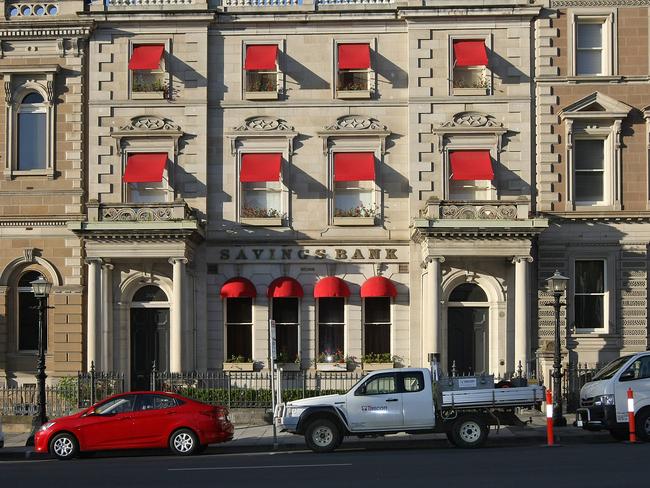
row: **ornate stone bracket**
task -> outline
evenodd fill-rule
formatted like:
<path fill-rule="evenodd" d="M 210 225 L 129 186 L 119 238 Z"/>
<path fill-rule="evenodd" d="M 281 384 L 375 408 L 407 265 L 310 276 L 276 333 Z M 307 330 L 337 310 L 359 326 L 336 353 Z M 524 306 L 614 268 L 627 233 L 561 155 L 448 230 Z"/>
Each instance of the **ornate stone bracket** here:
<path fill-rule="evenodd" d="M 262 116 L 254 116 L 256 117 L 247 118 L 242 125 L 233 128 L 226 132 L 226 136 L 230 141 L 231 154 L 236 156 L 239 138 L 265 138 L 272 139 L 285 138 L 287 143 L 288 151 L 289 156 L 293 154 L 293 140 L 299 134 L 285 120 Z"/>
<path fill-rule="evenodd" d="M 372 118 L 355 115 L 339 117 L 334 125 L 325 127 L 323 131 L 319 131 L 318 134 L 323 140 L 323 154 L 327 154 L 329 146 L 329 140 L 333 137 L 375 137 L 379 139 L 381 146 L 381 155 L 385 154 L 385 146 L 386 138 L 391 135 L 390 130 L 376 119 Z"/>
<path fill-rule="evenodd" d="M 501 124 L 496 121 L 493 116 L 477 112 L 461 112 L 454 115 L 451 120 L 433 129 L 433 133 L 437 135 L 438 142 L 437 143 L 439 153 L 444 152 L 444 139 L 446 135 L 493 135 L 497 152 L 501 152 L 503 144 L 503 136 L 508 130 Z"/>
<path fill-rule="evenodd" d="M 168 119 L 155 116 L 139 116 L 131 119 L 130 123 L 112 131 L 111 135 L 115 140 L 118 153 L 122 155 L 124 148 L 123 140 L 127 139 L 138 138 L 168 138 L 173 140 L 174 146 L 174 154 L 178 156 L 178 150 L 179 140 L 184 134 L 180 127 L 172 121 Z"/>

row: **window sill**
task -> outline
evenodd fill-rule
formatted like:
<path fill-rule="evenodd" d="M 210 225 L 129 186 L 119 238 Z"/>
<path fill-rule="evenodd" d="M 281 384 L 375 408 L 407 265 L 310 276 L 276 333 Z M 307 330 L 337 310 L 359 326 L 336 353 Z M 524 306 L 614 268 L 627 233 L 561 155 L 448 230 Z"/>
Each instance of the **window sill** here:
<path fill-rule="evenodd" d="M 240 221 L 241 225 L 254 226 L 275 227 L 279 227 L 283 225 L 283 218 L 241 218 Z"/>
<path fill-rule="evenodd" d="M 54 173 L 53 169 L 36 169 L 32 170 L 14 170 L 7 174 L 8 177 L 15 177 L 30 176 L 32 177 L 45 176 L 51 179 L 54 177 Z"/>
<path fill-rule="evenodd" d="M 245 99 L 250 100 L 278 100 L 278 91 L 261 91 L 257 92 L 245 91 Z"/>
<path fill-rule="evenodd" d="M 167 94 L 163 91 L 153 92 L 135 92 L 131 91 L 131 99 L 165 99 Z"/>
<path fill-rule="evenodd" d="M 394 363 L 390 362 L 388 363 L 363 363 L 362 366 L 363 371 L 374 371 L 386 369 L 390 369 L 394 367 Z"/>
<path fill-rule="evenodd" d="M 375 226 L 375 217 L 333 217 L 333 224 L 337 226 Z"/>
<path fill-rule="evenodd" d="M 233 363 L 223 362 L 223 371 L 232 371 L 253 372 L 255 369 L 255 362 L 249 362 Z"/>
<path fill-rule="evenodd" d="M 371 94 L 370 90 L 337 90 L 336 94 L 337 98 L 342 99 L 371 99 Z"/>
<path fill-rule="evenodd" d="M 453 88 L 452 94 L 455 95 L 478 96 L 484 96 L 489 94 L 489 88 Z"/>
<path fill-rule="evenodd" d="M 284 371 L 294 372 L 301 371 L 301 364 L 299 363 L 276 363 L 276 366 Z"/>
<path fill-rule="evenodd" d="M 346 363 L 317 363 L 316 368 L 319 371 L 341 372 L 345 372 L 349 371 L 348 364 Z"/>

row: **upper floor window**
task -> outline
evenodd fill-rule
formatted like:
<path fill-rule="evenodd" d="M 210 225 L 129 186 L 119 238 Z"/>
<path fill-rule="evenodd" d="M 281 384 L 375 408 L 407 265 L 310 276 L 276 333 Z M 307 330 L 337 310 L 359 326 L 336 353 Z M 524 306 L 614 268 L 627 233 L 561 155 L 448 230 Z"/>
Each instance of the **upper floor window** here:
<path fill-rule="evenodd" d="M 28 271 L 21 276 L 18 283 L 17 293 L 18 297 L 17 312 L 18 338 L 18 349 L 22 351 L 33 351 L 38 350 L 39 344 L 38 311 L 38 301 L 33 292 L 31 282 L 43 277 L 38 271 Z M 44 348 L 47 349 L 47 314 L 45 314 L 44 326 Z"/>
<path fill-rule="evenodd" d="M 608 305 L 607 300 L 605 260 L 575 260 L 575 274 L 574 297 L 575 304 L 574 321 L 576 329 L 602 329 L 606 327 L 608 321 L 607 317 Z"/>
<path fill-rule="evenodd" d="M 607 203 L 609 199 L 606 194 L 605 189 L 606 168 L 605 161 L 605 152 L 606 141 L 603 139 L 577 139 L 574 143 L 574 181 L 575 203 L 578 205 L 594 205 Z"/>
<path fill-rule="evenodd" d="M 126 166 L 124 172 L 123 181 L 126 185 L 126 201 L 133 203 L 160 203 L 169 201 L 171 193 L 170 191 L 167 167 L 168 153 L 131 153 L 127 155 Z"/>
<path fill-rule="evenodd" d="M 262 45 L 246 45 L 245 66 L 245 97 L 251 99 L 277 99 L 278 95 L 278 44 L 266 44 Z"/>
<path fill-rule="evenodd" d="M 448 200 L 490 200 L 495 198 L 493 184 L 494 174 L 491 157 L 489 151 L 449 151 L 449 175 Z"/>
<path fill-rule="evenodd" d="M 572 66 L 574 76 L 598 76 L 614 74 L 614 51 L 613 46 L 614 14 L 609 15 L 587 16 L 573 16 L 573 46 L 572 53 L 573 61 Z"/>
<path fill-rule="evenodd" d="M 343 224 L 351 222 L 342 218 L 351 218 L 358 219 L 350 223 L 363 224 L 374 224 L 377 206 L 375 198 L 376 191 L 375 184 L 375 155 L 371 152 L 335 152 L 333 156 L 334 160 L 334 191 L 333 206 L 334 224 Z"/>
<path fill-rule="evenodd" d="M 453 70 L 452 77 L 454 94 L 479 95 L 484 95 L 488 93 L 490 88 L 490 76 L 487 68 L 488 60 L 486 47 L 484 39 L 473 39 L 465 40 L 457 39 L 453 41 Z"/>
<path fill-rule="evenodd" d="M 167 90 L 165 75 L 166 77 L 163 55 L 165 48 L 164 44 L 134 44 L 132 54 L 128 66 L 131 73 L 131 98 L 165 98 Z"/>
<path fill-rule="evenodd" d="M 30 92 L 24 96 L 18 108 L 17 115 L 17 170 L 21 171 L 38 170 L 42 170 L 46 169 L 47 153 L 47 107 L 43 98 L 38 92 Z"/>
<path fill-rule="evenodd" d="M 337 98 L 370 98 L 371 82 L 371 70 L 370 47 L 369 43 L 337 43 L 337 61 L 336 92 Z"/>
<path fill-rule="evenodd" d="M 241 157 L 240 180 L 241 187 L 240 208 L 240 219 L 242 223 L 256 223 L 253 219 L 267 219 L 266 224 L 280 225 L 282 220 L 285 216 L 283 201 L 281 174 L 282 153 L 243 153 Z"/>

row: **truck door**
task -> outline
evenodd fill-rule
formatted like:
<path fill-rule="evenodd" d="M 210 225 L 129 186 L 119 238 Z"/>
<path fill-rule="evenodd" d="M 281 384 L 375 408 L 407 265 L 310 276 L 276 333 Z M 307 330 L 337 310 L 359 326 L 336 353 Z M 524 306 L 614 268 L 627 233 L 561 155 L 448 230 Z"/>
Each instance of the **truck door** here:
<path fill-rule="evenodd" d="M 435 416 L 431 392 L 425 388 L 424 375 L 422 371 L 411 371 L 407 372 L 399 373 L 403 392 L 402 396 L 404 423 L 408 428 L 434 427 L 435 423 Z"/>
<path fill-rule="evenodd" d="M 354 391 L 350 393 L 346 403 L 347 416 L 351 429 L 355 431 L 363 431 L 392 430 L 401 428 L 403 424 L 402 401 L 402 394 L 398 392 L 397 373 L 380 373 L 371 377 Z"/>
<path fill-rule="evenodd" d="M 617 422 L 628 422 L 627 409 L 627 391 L 629 387 L 634 391 L 635 404 L 638 405 L 650 396 L 650 355 L 637 357 L 618 377 L 615 388 L 615 398 Z"/>

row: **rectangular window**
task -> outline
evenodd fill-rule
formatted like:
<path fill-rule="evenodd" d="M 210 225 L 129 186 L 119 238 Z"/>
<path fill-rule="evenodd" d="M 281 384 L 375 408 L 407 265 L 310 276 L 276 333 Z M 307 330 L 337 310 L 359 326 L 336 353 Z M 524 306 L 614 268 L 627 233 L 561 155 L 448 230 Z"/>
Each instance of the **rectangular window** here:
<path fill-rule="evenodd" d="M 240 175 L 241 189 L 241 206 L 240 215 L 241 219 L 283 219 L 284 215 L 282 202 L 281 169 L 282 153 L 249 153 L 242 154 Z"/>
<path fill-rule="evenodd" d="M 164 98 L 167 90 L 165 79 L 166 74 L 165 72 L 163 55 L 165 47 L 163 44 L 134 44 L 129 64 L 129 69 L 131 72 L 131 93 L 133 98 Z"/>
<path fill-rule="evenodd" d="M 577 204 L 597 204 L 605 202 L 605 141 L 601 139 L 583 139 L 574 141 L 574 185 L 575 197 L 574 199 Z"/>
<path fill-rule="evenodd" d="M 374 219 L 376 215 L 375 194 L 375 158 L 373 153 L 340 153 L 334 153 L 334 218 L 348 217 L 367 218 Z"/>
<path fill-rule="evenodd" d="M 368 98 L 370 95 L 370 71 L 371 67 L 370 52 L 370 45 L 367 43 L 341 43 L 337 45 L 337 77 L 336 84 L 337 96 L 341 98 L 354 98 L 361 97 Z"/>
<path fill-rule="evenodd" d="M 252 362 L 252 298 L 226 298 L 226 334 L 227 338 L 226 355 L 226 360 L 236 358 Z"/>
<path fill-rule="evenodd" d="M 17 169 L 22 171 L 46 168 L 47 115 L 44 111 L 36 112 L 32 112 L 21 107 L 17 116 L 18 120 L 17 126 L 18 130 L 17 137 L 18 142 Z"/>
<path fill-rule="evenodd" d="M 604 44 L 605 24 L 603 19 L 582 19 L 578 18 L 575 28 L 576 35 L 575 46 L 575 75 L 601 75 L 606 74 L 605 69 L 606 62 Z"/>
<path fill-rule="evenodd" d="M 605 301 L 606 296 L 605 283 L 605 260 L 581 260 L 575 262 L 575 290 L 574 294 L 575 306 L 575 327 L 579 329 L 600 329 L 604 328 L 606 324 Z"/>
<path fill-rule="evenodd" d="M 336 298 L 318 298 L 318 357 L 338 354 L 343 355 L 344 347 L 344 312 L 345 298 L 334 297 Z"/>
<path fill-rule="evenodd" d="M 127 155 L 127 160 L 123 178 L 124 183 L 126 183 L 126 201 L 132 203 L 156 203 L 167 202 L 169 195 L 169 185 L 167 177 L 167 163 L 168 157 L 167 153 L 132 153 Z"/>
<path fill-rule="evenodd" d="M 390 360 L 378 362 L 390 362 L 391 322 L 391 315 L 390 311 L 391 297 L 370 297 L 364 299 L 364 355 L 388 355 Z"/>
<path fill-rule="evenodd" d="M 298 343 L 299 337 L 299 298 L 289 297 L 287 298 L 273 298 L 272 309 L 272 316 L 276 324 L 276 341 L 277 361 L 281 363 L 294 363 L 298 357 L 299 351 Z"/>
<path fill-rule="evenodd" d="M 38 316 L 38 301 L 35 297 L 31 288 L 19 288 L 18 293 L 18 322 L 19 326 L 18 335 L 18 346 L 19 350 L 32 351 L 38 350 L 39 343 Z M 47 314 L 45 314 L 44 333 L 44 344 L 46 350 L 47 348 Z"/>
<path fill-rule="evenodd" d="M 453 70 L 452 77 L 454 94 L 484 95 L 487 94 L 490 87 L 490 79 L 487 67 L 488 63 L 487 51 L 484 39 L 476 39 L 464 40 L 458 39 L 453 41 Z"/>
<path fill-rule="evenodd" d="M 470 201 L 477 200 L 490 200 L 494 198 L 493 185 L 494 174 L 491 157 L 489 151 L 449 151 L 450 174 L 449 179 L 449 199 Z"/>
<path fill-rule="evenodd" d="M 278 46 L 274 44 L 269 45 L 250 45 L 246 46 L 245 64 L 244 64 L 246 79 L 246 98 L 277 98 L 278 88 L 278 68 L 277 64 Z"/>

